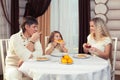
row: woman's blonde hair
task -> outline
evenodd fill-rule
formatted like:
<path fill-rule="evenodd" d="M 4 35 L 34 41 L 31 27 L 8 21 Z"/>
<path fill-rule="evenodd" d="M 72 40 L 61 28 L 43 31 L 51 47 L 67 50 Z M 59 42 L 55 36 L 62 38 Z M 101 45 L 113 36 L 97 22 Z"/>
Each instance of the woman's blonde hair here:
<path fill-rule="evenodd" d="M 95 18 L 94 18 L 90 21 L 93 21 L 94 24 L 96 29 L 95 32 L 94 36 L 93 37 L 97 40 L 99 41 L 100 40 L 104 37 L 110 37 L 110 35 L 107 28 L 106 24 L 103 19 L 97 17 Z"/>

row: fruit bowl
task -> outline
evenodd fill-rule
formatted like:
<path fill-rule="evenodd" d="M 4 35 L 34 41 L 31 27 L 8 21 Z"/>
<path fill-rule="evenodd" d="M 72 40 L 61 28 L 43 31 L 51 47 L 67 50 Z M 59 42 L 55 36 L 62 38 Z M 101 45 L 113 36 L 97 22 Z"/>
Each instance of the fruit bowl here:
<path fill-rule="evenodd" d="M 61 63 L 64 64 L 73 64 L 73 59 L 67 54 L 68 55 L 63 55 L 61 59 Z"/>

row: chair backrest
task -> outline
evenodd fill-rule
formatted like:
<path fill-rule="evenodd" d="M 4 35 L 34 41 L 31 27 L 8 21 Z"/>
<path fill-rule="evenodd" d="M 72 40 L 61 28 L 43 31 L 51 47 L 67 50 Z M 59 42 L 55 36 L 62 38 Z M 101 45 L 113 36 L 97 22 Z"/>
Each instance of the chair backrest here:
<path fill-rule="evenodd" d="M 5 67 L 5 60 L 7 53 L 7 51 L 9 47 L 9 39 L 0 39 L 0 51 L 1 55 L 2 67 L 3 73 L 3 77 L 4 79 Z"/>
<path fill-rule="evenodd" d="M 45 49 L 47 47 L 49 36 L 45 36 Z"/>
<path fill-rule="evenodd" d="M 112 41 L 113 45 L 112 43 L 113 50 L 112 48 L 112 80 L 115 80 L 115 70 L 116 58 L 117 50 L 118 38 L 116 37 L 112 37 Z"/>

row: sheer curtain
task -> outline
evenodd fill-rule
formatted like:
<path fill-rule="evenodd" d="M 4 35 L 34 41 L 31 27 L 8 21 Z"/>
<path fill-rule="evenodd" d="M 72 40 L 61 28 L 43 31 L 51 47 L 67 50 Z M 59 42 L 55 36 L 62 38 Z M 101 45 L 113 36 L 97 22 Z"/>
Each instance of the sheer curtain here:
<path fill-rule="evenodd" d="M 10 20 L 10 4 L 12 4 L 10 3 L 11 0 L 2 0 L 0 1 L 0 39 L 5 39 L 5 38 L 9 38 L 10 37 L 10 25 L 6 19 L 3 10 L 1 1 L 3 1 L 3 4 L 4 4 L 4 10 L 6 14 L 6 17 Z M 3 63 L 1 62 L 1 55 L 0 55 L 0 76 L 2 74 L 2 64 L 1 63 Z M 0 54 L 2 54 L 0 53 Z"/>
<path fill-rule="evenodd" d="M 10 25 L 6 19 L 4 14 L 2 4 L 0 2 L 0 39 L 9 38 L 10 36 Z M 9 21 L 10 19 L 10 12 L 11 8 L 10 10 L 11 4 L 11 0 L 2 0 L 3 2 L 4 8 L 6 15 L 6 16 L 8 19 Z"/>
<path fill-rule="evenodd" d="M 69 48 L 69 53 L 73 53 L 74 51 L 77 52 L 78 46 L 78 0 L 52 0 L 51 3 L 51 16 L 50 29 L 51 27 L 50 31 L 52 31 L 56 30 L 60 31 L 66 43 L 68 50 Z"/>

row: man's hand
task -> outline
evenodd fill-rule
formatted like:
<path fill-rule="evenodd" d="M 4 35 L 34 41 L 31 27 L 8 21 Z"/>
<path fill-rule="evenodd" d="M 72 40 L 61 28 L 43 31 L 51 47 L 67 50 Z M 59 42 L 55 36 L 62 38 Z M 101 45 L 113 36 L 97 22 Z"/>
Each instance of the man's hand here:
<path fill-rule="evenodd" d="M 20 59 L 18 62 L 18 66 L 19 68 L 22 64 L 23 62 L 23 60 Z"/>
<path fill-rule="evenodd" d="M 37 41 L 38 38 L 39 40 L 41 32 L 36 32 L 34 33 L 33 34 L 31 37 L 30 41 L 35 42 Z"/>
<path fill-rule="evenodd" d="M 27 48 L 32 52 L 34 52 L 35 48 L 34 50 L 34 43 L 30 42 L 26 45 L 26 49 Z"/>

